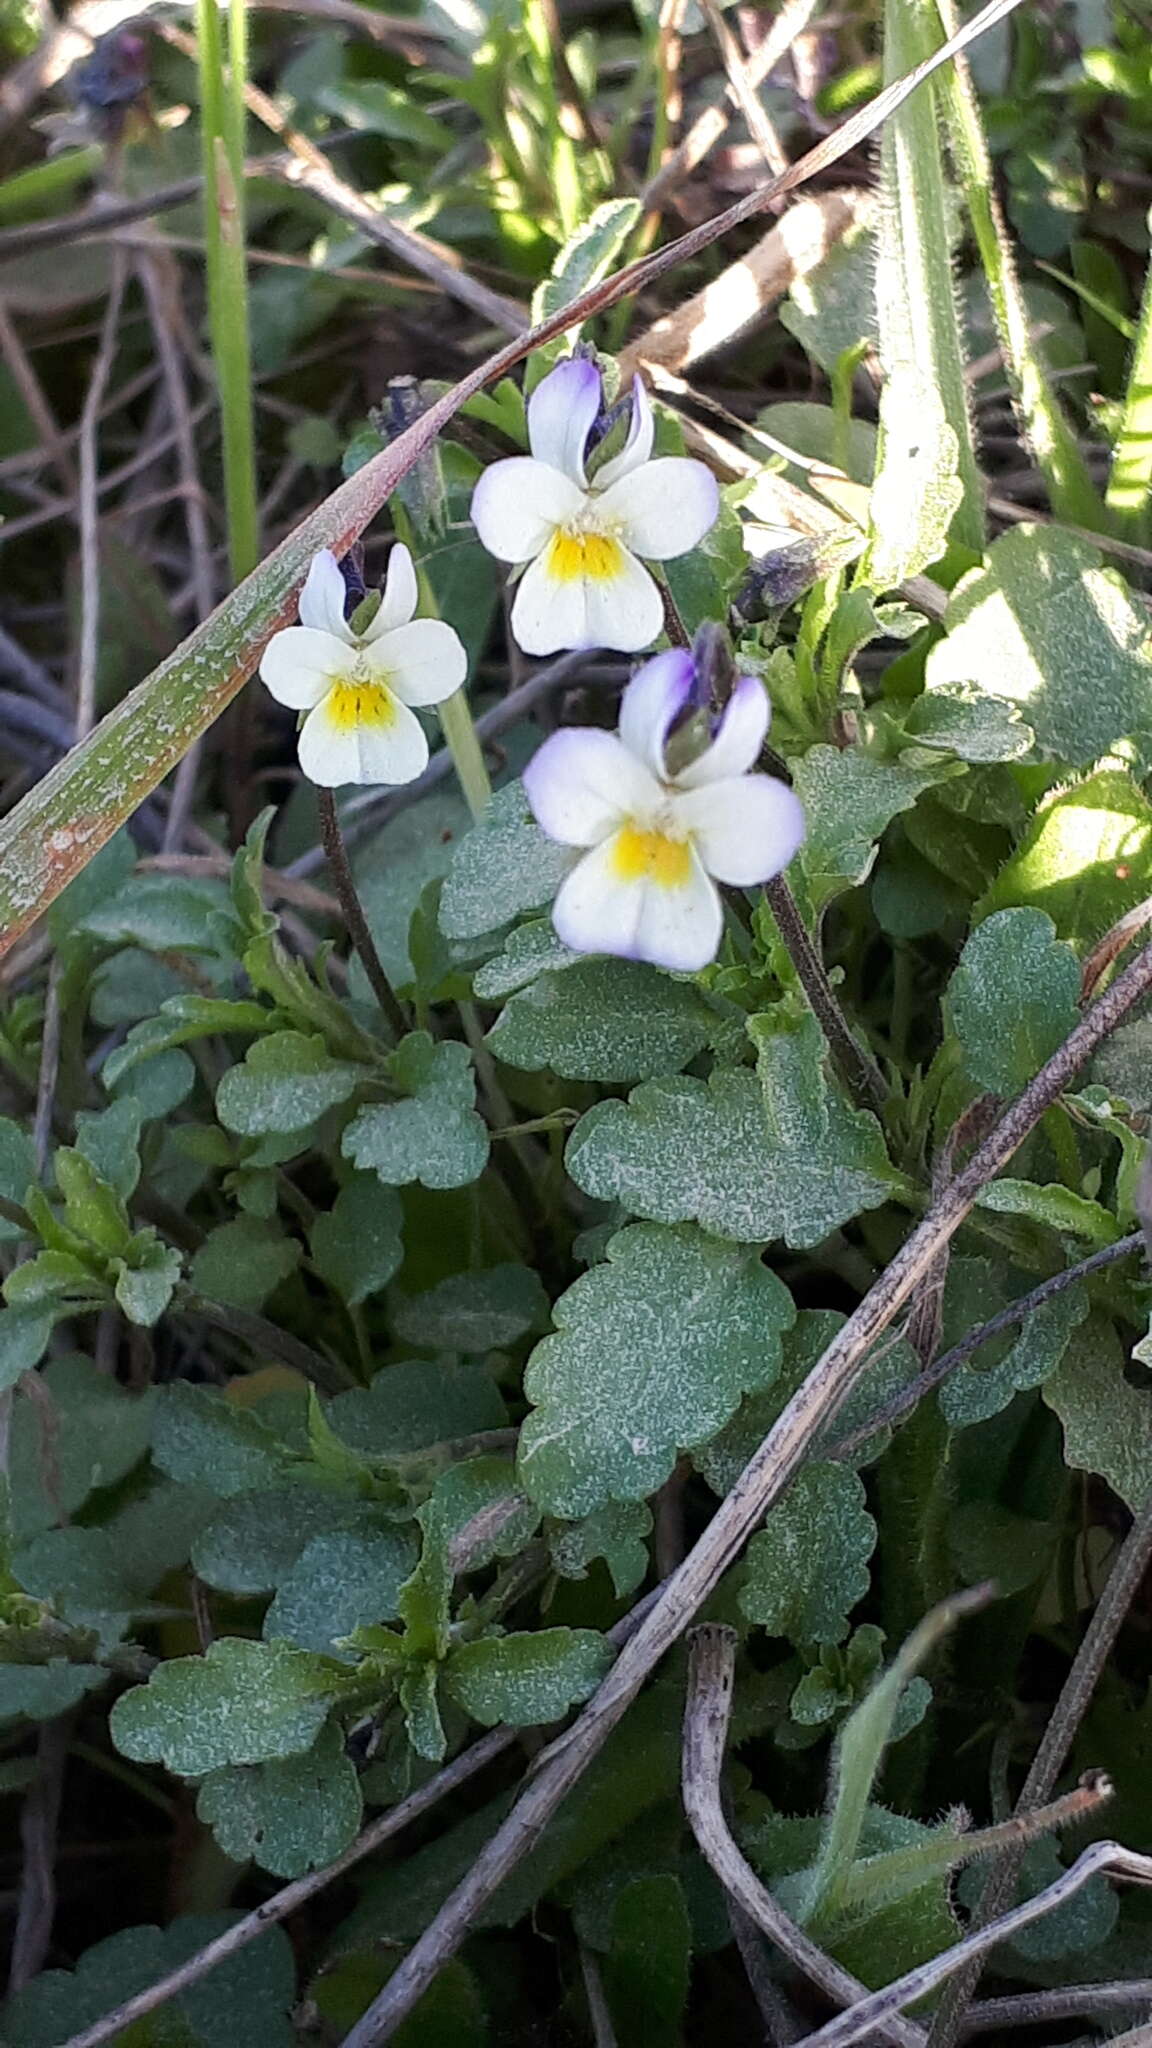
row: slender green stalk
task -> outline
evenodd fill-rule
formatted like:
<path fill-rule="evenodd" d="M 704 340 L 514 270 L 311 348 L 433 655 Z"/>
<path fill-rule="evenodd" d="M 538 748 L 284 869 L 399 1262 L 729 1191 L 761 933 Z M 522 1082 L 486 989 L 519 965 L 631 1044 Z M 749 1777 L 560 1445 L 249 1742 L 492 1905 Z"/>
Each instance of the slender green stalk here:
<path fill-rule="evenodd" d="M 476 731 L 466 690 L 462 688 L 436 707 L 441 726 L 460 786 L 474 821 L 484 814 L 492 794 L 490 778 Z M 418 541 L 410 515 L 402 503 L 397 499 L 391 508 L 396 534 L 408 545 L 415 561 L 422 615 L 440 616 L 436 596 L 426 569 L 420 561 Z"/>
<path fill-rule="evenodd" d="M 1117 435 L 1105 501 L 1122 535 L 1138 544 L 1147 546 L 1152 529 L 1149 500 L 1152 489 L 1152 263 L 1145 284 L 1119 434 Z"/>
<path fill-rule="evenodd" d="M 229 0 L 229 65 L 226 73 L 217 0 L 197 0 L 197 20 L 205 206 L 205 230 L 209 325 L 220 400 L 230 568 L 234 582 L 249 574 L 260 560 L 245 242 L 244 171 L 244 86 L 246 74 L 246 10 L 242 0 Z"/>
<path fill-rule="evenodd" d="M 967 60 L 962 54 L 938 74 L 938 89 L 967 209 L 987 283 L 1004 364 L 1028 442 L 1045 480 L 1053 511 L 1059 518 L 1091 530 L 1103 530 L 1108 522 L 1085 462 L 1031 336 L 1028 313 L 995 188 L 993 168 Z M 953 0 L 936 0 L 944 35 L 951 35 L 957 26 Z"/>
<path fill-rule="evenodd" d="M 561 125 L 556 58 L 553 48 L 547 9 L 541 0 L 525 0 L 523 22 L 531 52 L 534 78 L 543 103 L 548 133 L 548 149 L 552 183 L 562 237 L 567 240 L 581 223 L 582 199 L 575 145 Z"/>
<path fill-rule="evenodd" d="M 919 87 L 885 125 L 882 141 L 876 288 L 879 354 L 884 374 L 877 467 L 870 509 L 871 539 L 863 574 L 875 587 L 893 587 L 941 556 L 950 541 L 979 554 L 984 546 L 983 492 L 971 435 L 963 348 L 955 295 L 949 227 L 949 198 L 939 137 L 934 82 Z M 885 82 L 894 82 L 934 53 L 943 41 L 934 0 L 885 0 Z"/>

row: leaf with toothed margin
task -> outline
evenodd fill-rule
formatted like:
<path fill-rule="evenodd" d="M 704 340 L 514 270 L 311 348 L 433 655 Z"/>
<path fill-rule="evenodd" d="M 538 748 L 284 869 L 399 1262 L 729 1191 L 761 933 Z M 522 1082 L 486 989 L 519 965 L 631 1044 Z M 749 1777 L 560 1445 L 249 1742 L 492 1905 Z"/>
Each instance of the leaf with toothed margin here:
<path fill-rule="evenodd" d="M 613 1501 L 644 1500 L 670 1475 L 679 1450 L 705 1441 L 733 1415 L 743 1393 L 770 1381 L 779 1365 L 780 1335 L 794 1320 L 791 1298 L 755 1252 L 710 1238 L 690 1225 L 672 1229 L 642 1223 L 622 1230 L 610 1242 L 607 1262 L 581 1277 L 554 1306 L 557 1331 L 535 1347 L 525 1375 L 525 1391 L 533 1406 L 520 1434 L 519 1471 L 523 1487 L 547 1512 L 574 1521 Z"/>

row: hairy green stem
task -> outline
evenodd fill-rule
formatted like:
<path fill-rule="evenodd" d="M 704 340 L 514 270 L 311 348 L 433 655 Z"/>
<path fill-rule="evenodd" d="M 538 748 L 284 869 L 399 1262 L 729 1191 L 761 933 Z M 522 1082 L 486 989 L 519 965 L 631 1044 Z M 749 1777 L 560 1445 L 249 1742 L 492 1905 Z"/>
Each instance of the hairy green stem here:
<path fill-rule="evenodd" d="M 1105 501 L 1124 537 L 1146 546 L 1152 533 L 1152 515 L 1149 508 L 1152 488 L 1152 263 L 1145 284 L 1126 392 L 1123 414 L 1114 449 Z"/>
<path fill-rule="evenodd" d="M 340 825 L 333 790 L 318 787 L 317 794 L 321 837 L 331 878 L 345 917 L 350 939 L 363 965 L 379 1008 L 398 1040 L 409 1030 L 407 1015 L 394 991 L 381 961 L 357 891 Z"/>

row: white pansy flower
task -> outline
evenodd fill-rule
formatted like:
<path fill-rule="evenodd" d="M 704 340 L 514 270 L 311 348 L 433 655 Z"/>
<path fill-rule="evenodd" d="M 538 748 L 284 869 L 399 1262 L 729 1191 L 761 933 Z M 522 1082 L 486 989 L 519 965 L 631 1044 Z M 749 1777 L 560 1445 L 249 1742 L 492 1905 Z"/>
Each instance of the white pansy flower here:
<path fill-rule="evenodd" d="M 753 772 L 771 712 L 763 685 L 753 676 L 739 678 L 709 744 L 699 756 L 673 774 L 666 766 L 665 749 L 673 728 L 700 696 L 693 655 L 676 648 L 645 663 L 623 693 L 618 734 L 587 728 L 561 730 L 547 739 L 525 770 L 524 783 L 533 814 L 550 839 L 587 850 L 560 887 L 552 912 L 555 928 L 563 943 L 579 952 L 612 954 L 690 973 L 714 960 L 722 932 L 723 910 L 716 882 L 747 888 L 770 879 L 785 869 L 805 837 L 805 821 L 799 798 L 781 780 Z"/>
<path fill-rule="evenodd" d="M 419 776 L 429 761 L 428 743 L 414 708 L 438 704 L 464 685 L 468 659 L 458 634 L 442 620 L 415 618 L 419 590 L 409 549 L 398 542 L 391 551 L 380 609 L 362 633 L 355 633 L 344 618 L 345 583 L 334 554 L 324 549 L 314 557 L 299 599 L 300 625 L 273 634 L 260 661 L 260 676 L 278 702 L 306 714 L 298 737 L 300 767 L 313 783 L 330 788 L 350 784 L 404 784 Z"/>
<path fill-rule="evenodd" d="M 537 656 L 590 646 L 638 652 L 660 637 L 664 615 L 659 588 L 639 557 L 663 562 L 695 548 L 719 516 L 719 492 L 714 476 L 701 462 L 686 458 L 652 458 L 654 423 L 650 401 L 639 377 L 634 381 L 630 430 L 625 448 L 588 478 L 584 467 L 588 440 L 603 405 L 602 381 L 595 364 L 575 357 L 558 365 L 537 386 L 526 406 L 531 456 L 509 458 L 488 466 L 475 488 L 470 513 L 484 547 L 502 560 L 524 566 L 511 610 L 511 631 L 524 652 Z"/>

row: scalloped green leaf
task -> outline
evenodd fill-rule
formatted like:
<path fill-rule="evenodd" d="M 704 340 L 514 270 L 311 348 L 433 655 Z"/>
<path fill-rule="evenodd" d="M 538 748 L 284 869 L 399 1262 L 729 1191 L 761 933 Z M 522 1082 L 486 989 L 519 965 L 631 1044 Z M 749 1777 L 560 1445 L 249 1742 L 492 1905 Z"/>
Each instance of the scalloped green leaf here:
<path fill-rule="evenodd" d="M 235 1636 L 216 1638 L 202 1657 L 179 1657 L 158 1665 L 147 1684 L 133 1687 L 114 1704 L 109 1725 L 117 1749 L 137 1761 L 162 1763 L 175 1774 L 197 1778 L 225 1765 L 251 1764 L 302 1754 L 311 1748 L 329 1712 L 349 1685 L 348 1675 L 330 1660 L 279 1642 L 257 1642 Z"/>
<path fill-rule="evenodd" d="M 795 1316 L 788 1292 L 753 1252 L 709 1238 L 691 1226 L 669 1229 L 642 1223 L 619 1232 L 609 1244 L 607 1262 L 584 1275 L 554 1305 L 557 1333 L 542 1340 L 529 1360 L 524 1389 L 534 1407 L 521 1428 L 518 1469 L 527 1492 L 548 1512 L 573 1521 L 614 1500 L 643 1500 L 669 1476 L 679 1450 L 705 1441 L 729 1419 L 744 1392 L 770 1382 L 779 1364 L 780 1335 Z"/>
<path fill-rule="evenodd" d="M 1152 730 L 1152 665 L 1147 618 L 1091 543 L 1055 528 L 1026 524 L 1015 527 L 991 545 L 984 564 L 962 580 L 951 595 L 945 619 L 946 634 L 929 652 L 926 675 L 929 690 L 965 683 L 991 688 L 996 696 L 1017 704 L 1043 748 L 1073 765 L 1088 765 L 1122 737 Z"/>
<path fill-rule="evenodd" d="M 362 1108 L 345 1131 L 341 1150 L 359 1168 L 373 1170 L 387 1185 L 398 1186 L 417 1181 L 432 1189 L 451 1189 L 476 1181 L 488 1162 L 489 1131 L 475 1108 L 475 1084 L 470 1049 L 457 1041 L 435 1041 L 424 1031 L 406 1037 L 387 1060 L 387 1071 L 408 1099 Z"/>
<path fill-rule="evenodd" d="M 867 1594 L 870 1580 L 868 1564 L 877 1540 L 876 1523 L 867 1511 L 864 1485 L 847 1464 L 814 1462 L 803 1467 L 748 1548 L 745 1573 L 739 1597 L 743 1614 L 773 1635 L 786 1637 L 798 1646 L 839 1643 L 847 1635 L 852 1608 Z"/>
<path fill-rule="evenodd" d="M 356 1768 L 345 1754 L 338 1730 L 326 1726 L 311 1749 L 302 1755 L 246 1766 L 225 1766 L 207 1775 L 197 1795 L 196 1816 L 211 1828 L 224 1855 L 239 1863 L 253 1861 L 276 1876 L 291 1879 L 329 1863 L 351 1843 L 361 1822 L 363 1806 Z"/>
<path fill-rule="evenodd" d="M 474 939 L 496 931 L 524 912 L 539 909 L 550 901 L 573 863 L 573 851 L 545 837 L 532 814 L 521 782 L 515 779 L 494 794 L 483 816 L 460 841 L 443 884 L 439 908 L 440 927 L 446 937 L 453 940 Z"/>
<path fill-rule="evenodd" d="M 559 1718 L 572 1706 L 588 1699 L 614 1660 L 612 1646 L 597 1631 L 559 1627 L 486 1638 L 454 1647 L 443 1666 L 443 1683 L 447 1692 L 471 1717 L 487 1727 L 503 1722 L 516 1726 L 540 1726 Z"/>
<path fill-rule="evenodd" d="M 730 1049 L 739 1042 L 739 1025 L 731 1026 L 694 984 L 676 981 L 651 966 L 620 959 L 595 957 L 566 968 L 542 972 L 512 996 L 486 1038 L 494 1053 L 508 1065 L 529 1070 L 549 1068 L 562 1078 L 616 1083 L 642 1080 L 680 1068 L 705 1047 L 718 1042 Z"/>
<path fill-rule="evenodd" d="M 322 1036 L 282 1030 L 258 1039 L 248 1050 L 243 1064 L 230 1068 L 221 1079 L 216 1096 L 217 1115 L 224 1128 L 242 1136 L 257 1137 L 272 1133 L 292 1133 L 306 1130 L 328 1110 L 348 1100 L 368 1075 L 366 1068 L 350 1061 L 336 1060 L 326 1050 Z"/>
<path fill-rule="evenodd" d="M 1080 968 L 1073 950 L 1057 936 L 1051 919 L 1042 911 L 1021 907 L 995 913 L 976 928 L 967 941 L 948 988 L 945 1008 L 952 1035 L 961 1047 L 966 1073 L 976 1088 L 1009 1097 L 1030 1081 L 1079 1021 Z"/>

